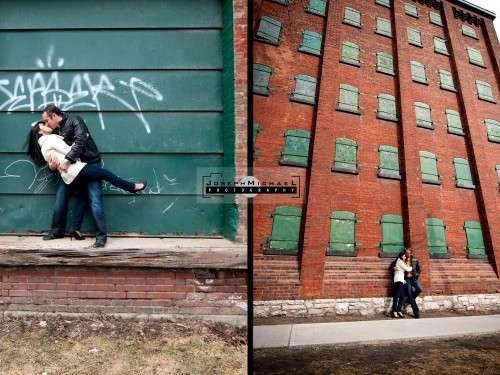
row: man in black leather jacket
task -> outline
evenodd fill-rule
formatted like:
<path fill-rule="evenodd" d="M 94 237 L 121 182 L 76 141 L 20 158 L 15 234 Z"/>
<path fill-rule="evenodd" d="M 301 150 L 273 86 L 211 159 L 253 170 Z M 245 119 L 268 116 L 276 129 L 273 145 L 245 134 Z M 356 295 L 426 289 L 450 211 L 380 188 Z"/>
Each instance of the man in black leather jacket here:
<path fill-rule="evenodd" d="M 405 249 L 406 260 L 407 266 L 412 267 L 412 271 L 405 273 L 405 280 L 406 282 L 404 286 L 405 290 L 405 295 L 407 295 L 411 306 L 413 311 L 414 316 L 416 319 L 420 318 L 420 312 L 416 302 L 416 299 L 423 289 L 418 279 L 420 275 L 421 271 L 417 257 L 412 256 L 412 249 Z"/>
<path fill-rule="evenodd" d="M 56 160 L 49 160 L 49 168 L 53 170 L 59 168 L 63 170 L 67 170 L 68 166 L 73 163 L 78 159 L 89 164 L 96 164 L 100 166 L 101 161 L 101 157 L 97 147 L 83 119 L 78 116 L 68 116 L 62 113 L 60 109 L 54 105 L 49 105 L 43 110 L 42 115 L 43 119 L 54 131 L 64 137 L 64 141 L 72 147 L 71 151 L 67 154 L 64 161 L 60 163 Z M 86 184 L 90 205 L 96 228 L 96 241 L 92 246 L 96 248 L 104 247 L 107 240 L 106 224 L 102 199 L 102 188 L 101 181 L 91 181 Z M 56 194 L 56 198 L 51 232 L 42 238 L 45 240 L 50 240 L 64 237 L 66 227 L 67 213 L 70 191 L 69 187 L 61 179 Z"/>

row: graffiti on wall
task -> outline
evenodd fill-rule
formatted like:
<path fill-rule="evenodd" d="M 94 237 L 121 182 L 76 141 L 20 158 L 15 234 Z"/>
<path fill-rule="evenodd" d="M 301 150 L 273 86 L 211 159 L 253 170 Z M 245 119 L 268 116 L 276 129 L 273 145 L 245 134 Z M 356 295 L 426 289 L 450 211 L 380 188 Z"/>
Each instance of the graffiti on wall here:
<path fill-rule="evenodd" d="M 54 104 L 64 111 L 73 110 L 77 108 L 93 108 L 98 114 L 101 128 L 105 130 L 105 123 L 104 116 L 101 110 L 100 98 L 104 96 L 116 101 L 127 110 L 131 111 L 138 119 L 148 134 L 152 131 L 142 111 L 141 100 L 163 101 L 163 95 L 150 84 L 137 77 L 132 77 L 127 81 L 119 79 L 112 80 L 105 74 L 100 74 L 99 78 L 93 81 L 88 73 L 79 73 L 73 76 L 68 88 L 62 86 L 59 71 L 53 71 L 47 80 L 42 72 L 34 72 L 32 76 L 19 75 L 12 81 L 8 79 L 0 79 L 0 92 L 5 95 L 7 99 L 0 99 L 0 110 L 9 112 L 27 110 L 32 112 L 41 110 L 49 104 Z M 52 63 L 54 52 L 54 47 L 50 46 L 45 63 L 41 58 L 36 59 L 36 65 L 40 68 L 52 68 Z M 58 69 L 64 65 L 64 58 L 59 58 L 57 62 Z"/>

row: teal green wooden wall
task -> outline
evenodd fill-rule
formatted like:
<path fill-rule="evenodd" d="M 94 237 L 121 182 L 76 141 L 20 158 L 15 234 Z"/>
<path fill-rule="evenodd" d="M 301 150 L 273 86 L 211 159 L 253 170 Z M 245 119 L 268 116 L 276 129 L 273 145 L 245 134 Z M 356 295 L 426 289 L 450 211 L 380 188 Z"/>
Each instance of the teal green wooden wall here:
<path fill-rule="evenodd" d="M 54 103 L 69 114 L 77 114 L 84 118 L 103 156 L 104 166 L 122 177 L 137 181 L 147 179 L 149 184 L 145 194 L 135 197 L 117 190 L 104 182 L 104 202 L 109 232 L 129 232 L 153 235 L 221 235 L 234 239 L 238 221 L 238 213 L 233 197 L 210 198 L 210 205 L 200 202 L 201 187 L 197 170 L 202 169 L 234 171 L 234 64 L 232 2 L 219 0 L 123 0 L 119 1 L 105 0 L 57 1 L 49 2 L 0 0 L 0 210 L 0 233 L 20 233 L 46 231 L 50 228 L 55 189 L 58 182 L 45 168 L 35 168 L 21 149 L 31 124 L 38 120 L 45 105 Z M 92 232 L 93 228 L 88 215 L 84 228 Z M 69 215 L 75 206 L 73 198 Z"/>

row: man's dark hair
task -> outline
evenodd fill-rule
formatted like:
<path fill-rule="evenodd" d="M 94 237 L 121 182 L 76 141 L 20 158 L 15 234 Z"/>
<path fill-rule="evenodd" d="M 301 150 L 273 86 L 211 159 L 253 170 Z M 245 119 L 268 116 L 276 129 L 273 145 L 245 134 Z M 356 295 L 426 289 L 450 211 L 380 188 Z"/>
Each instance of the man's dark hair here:
<path fill-rule="evenodd" d="M 63 113 L 57 106 L 53 105 L 49 105 L 45 107 L 45 108 L 42 112 L 42 113 L 46 113 L 50 118 L 52 115 L 53 114 L 55 114 L 59 116 L 63 116 Z"/>

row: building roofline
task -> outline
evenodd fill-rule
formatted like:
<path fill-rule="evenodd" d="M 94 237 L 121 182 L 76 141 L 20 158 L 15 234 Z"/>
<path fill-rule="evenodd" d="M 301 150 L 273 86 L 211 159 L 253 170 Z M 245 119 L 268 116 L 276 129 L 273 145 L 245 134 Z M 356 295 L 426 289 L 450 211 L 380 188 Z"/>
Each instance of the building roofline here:
<path fill-rule="evenodd" d="M 482 8 L 465 0 L 451 0 L 451 2 L 474 11 L 475 12 L 487 17 L 493 20 L 496 18 L 496 14 L 484 8 Z"/>

